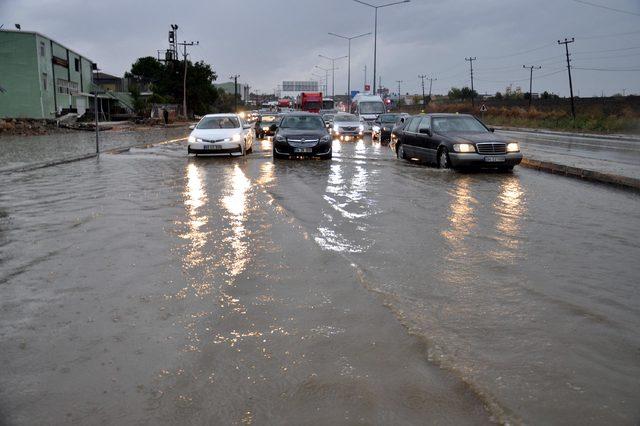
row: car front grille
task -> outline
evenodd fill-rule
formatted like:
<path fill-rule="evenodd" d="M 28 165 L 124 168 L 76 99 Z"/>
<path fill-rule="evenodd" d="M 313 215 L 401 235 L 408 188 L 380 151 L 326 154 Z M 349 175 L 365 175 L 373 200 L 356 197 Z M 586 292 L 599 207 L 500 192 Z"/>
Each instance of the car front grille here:
<path fill-rule="evenodd" d="M 359 128 L 355 127 L 352 127 L 347 126 L 339 128 L 344 131 L 352 132 L 357 130 Z"/>
<path fill-rule="evenodd" d="M 477 143 L 476 146 L 478 153 L 488 155 L 505 154 L 506 152 L 506 143 Z"/>
<path fill-rule="evenodd" d="M 319 139 L 309 139 L 303 138 L 297 139 L 288 138 L 287 141 L 290 146 L 295 147 L 311 147 L 317 145 L 319 141 Z"/>

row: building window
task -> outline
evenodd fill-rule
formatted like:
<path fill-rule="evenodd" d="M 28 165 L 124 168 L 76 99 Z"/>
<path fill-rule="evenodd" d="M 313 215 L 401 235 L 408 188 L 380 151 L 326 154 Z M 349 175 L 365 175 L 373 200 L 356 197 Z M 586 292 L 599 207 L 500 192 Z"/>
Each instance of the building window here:
<path fill-rule="evenodd" d="M 42 73 L 42 86 L 44 91 L 47 91 L 47 73 Z"/>
<path fill-rule="evenodd" d="M 75 58 L 75 71 L 79 72 L 80 70 L 80 62 L 79 58 Z"/>
<path fill-rule="evenodd" d="M 44 57 L 45 55 L 45 44 L 42 40 L 40 43 L 40 56 Z"/>
<path fill-rule="evenodd" d="M 57 89 L 58 93 L 63 94 L 68 94 L 72 95 L 77 93 L 79 90 L 79 84 L 76 82 L 69 81 L 61 79 L 57 79 Z"/>

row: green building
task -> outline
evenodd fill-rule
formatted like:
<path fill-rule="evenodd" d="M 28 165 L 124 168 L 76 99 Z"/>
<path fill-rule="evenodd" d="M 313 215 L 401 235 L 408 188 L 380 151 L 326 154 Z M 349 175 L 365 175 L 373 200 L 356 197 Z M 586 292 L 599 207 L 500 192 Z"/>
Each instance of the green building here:
<path fill-rule="evenodd" d="M 39 33 L 26 31 L 0 30 L 0 88 L 0 118 L 53 118 L 65 112 L 78 112 L 81 116 L 89 107 L 93 62 L 89 59 Z"/>

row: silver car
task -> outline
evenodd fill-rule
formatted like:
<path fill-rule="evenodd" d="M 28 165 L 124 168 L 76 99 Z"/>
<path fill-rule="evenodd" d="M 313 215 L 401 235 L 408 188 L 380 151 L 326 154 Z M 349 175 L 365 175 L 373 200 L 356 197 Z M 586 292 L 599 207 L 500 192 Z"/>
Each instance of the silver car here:
<path fill-rule="evenodd" d="M 334 138 L 345 140 L 358 139 L 363 137 L 365 126 L 356 115 L 344 113 L 334 115 L 333 120 L 333 126 L 331 130 Z"/>

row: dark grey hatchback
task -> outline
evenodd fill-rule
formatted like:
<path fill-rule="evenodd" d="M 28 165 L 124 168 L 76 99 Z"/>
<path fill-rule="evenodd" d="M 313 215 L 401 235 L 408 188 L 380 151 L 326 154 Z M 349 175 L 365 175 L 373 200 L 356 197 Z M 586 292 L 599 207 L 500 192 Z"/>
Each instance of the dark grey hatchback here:
<path fill-rule="evenodd" d="M 313 156 L 329 160 L 332 156 L 332 140 L 326 128 L 323 120 L 318 114 L 304 113 L 289 113 L 284 116 L 278 125 L 272 125 L 272 129 L 275 133 L 273 144 L 273 159 L 284 158 L 294 156 Z"/>
<path fill-rule="evenodd" d="M 441 168 L 487 167 L 511 170 L 523 160 L 518 143 L 504 138 L 497 135 L 474 116 L 466 114 L 428 114 L 410 117 L 402 129 L 398 131 L 395 146 L 397 157 L 401 159 L 415 159 L 436 165 Z"/>

